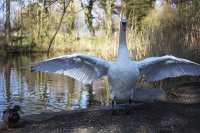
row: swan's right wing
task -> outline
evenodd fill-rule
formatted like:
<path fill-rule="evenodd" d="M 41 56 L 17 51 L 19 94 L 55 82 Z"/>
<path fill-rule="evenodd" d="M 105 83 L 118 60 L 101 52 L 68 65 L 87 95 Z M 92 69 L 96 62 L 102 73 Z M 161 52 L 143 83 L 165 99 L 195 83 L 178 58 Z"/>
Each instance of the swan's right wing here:
<path fill-rule="evenodd" d="M 69 55 L 58 57 L 32 64 L 31 67 L 32 71 L 36 71 L 47 72 L 62 74 L 69 76 L 86 84 L 89 84 L 103 76 L 107 74 L 109 63 L 103 59 L 92 56 L 83 55 L 79 54 L 72 54 L 74 55 Z"/>
<path fill-rule="evenodd" d="M 153 57 L 147 58 L 143 60 L 137 62 L 139 70 L 142 75 L 143 73 L 147 81 L 156 81 L 164 79 L 170 77 L 177 77 L 186 75 L 193 76 L 199 76 L 200 74 L 200 64 L 193 62 L 189 60 L 172 56 L 166 55 L 167 56 L 157 57 Z"/>

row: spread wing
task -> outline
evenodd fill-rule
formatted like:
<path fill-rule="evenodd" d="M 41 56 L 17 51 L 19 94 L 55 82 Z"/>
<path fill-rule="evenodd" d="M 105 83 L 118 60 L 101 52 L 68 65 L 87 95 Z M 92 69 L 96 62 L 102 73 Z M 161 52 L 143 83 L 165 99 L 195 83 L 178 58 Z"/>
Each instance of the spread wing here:
<path fill-rule="evenodd" d="M 173 56 L 165 55 L 167 56 L 157 57 L 153 57 L 147 58 L 141 61 L 138 61 L 137 63 L 141 74 L 144 74 L 146 80 L 151 81 L 156 81 L 164 79 L 170 77 L 177 77 L 186 75 L 193 76 L 199 76 L 200 74 L 200 64 L 196 63 L 186 59 L 178 58 Z"/>
<path fill-rule="evenodd" d="M 89 84 L 96 80 L 97 79 L 107 74 L 108 68 L 109 65 L 107 61 L 103 60 L 103 59 L 92 56 L 83 55 L 79 54 L 74 54 L 72 55 L 68 55 L 50 59 L 39 62 L 31 65 L 31 70 L 33 71 L 37 71 L 54 73 L 63 74 L 71 77 L 82 82 L 82 83 Z"/>

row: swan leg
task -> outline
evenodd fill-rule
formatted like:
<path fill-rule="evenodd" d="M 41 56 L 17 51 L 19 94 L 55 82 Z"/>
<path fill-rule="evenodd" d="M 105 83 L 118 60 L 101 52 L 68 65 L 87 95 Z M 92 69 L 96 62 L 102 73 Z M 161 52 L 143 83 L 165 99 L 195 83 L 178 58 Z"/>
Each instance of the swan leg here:
<path fill-rule="evenodd" d="M 134 97 L 135 91 L 133 87 L 132 92 L 132 94 L 129 98 L 129 105 L 133 103 L 134 103 Z"/>
<path fill-rule="evenodd" d="M 128 104 L 126 112 L 127 115 L 129 115 L 131 110 L 131 106 L 130 106 L 133 102 L 132 97 L 129 97 Z"/>
<path fill-rule="evenodd" d="M 128 107 L 126 114 L 130 114 L 131 108 L 131 106 L 129 105 L 133 104 L 134 104 L 134 99 L 133 101 L 134 93 L 134 89 L 132 89 L 132 94 L 129 98 L 128 103 L 129 106 Z"/>
<path fill-rule="evenodd" d="M 130 106 L 133 102 L 132 98 L 131 99 L 130 97 L 128 102 Z"/>
<path fill-rule="evenodd" d="M 116 113 L 115 112 L 116 102 L 116 98 L 115 96 L 112 100 L 112 114 Z"/>

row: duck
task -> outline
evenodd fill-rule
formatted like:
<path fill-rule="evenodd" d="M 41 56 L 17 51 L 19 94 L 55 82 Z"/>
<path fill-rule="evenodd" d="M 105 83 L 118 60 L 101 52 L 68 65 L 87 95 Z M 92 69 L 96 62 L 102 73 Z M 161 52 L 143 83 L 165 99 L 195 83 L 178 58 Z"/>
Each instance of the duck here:
<path fill-rule="evenodd" d="M 91 84 L 95 81 L 107 75 L 109 86 L 110 96 L 112 100 L 112 106 L 118 100 L 122 100 L 133 101 L 136 83 L 141 75 L 144 77 L 145 81 L 149 82 L 153 81 L 157 81 L 172 77 L 178 77 L 187 75 L 192 76 L 200 76 L 200 64 L 187 59 L 179 58 L 172 55 L 166 55 L 158 57 L 149 57 L 138 61 L 134 60 L 133 61 L 129 55 L 126 39 L 127 23 L 127 19 L 123 16 L 120 21 L 119 44 L 118 50 L 118 54 L 116 59 L 112 61 L 108 61 L 104 59 L 95 56 L 91 56 L 83 54 L 79 54 L 75 53 L 70 55 L 65 55 L 37 62 L 31 64 L 31 70 L 34 72 L 44 72 L 62 74 L 73 78 L 85 84 Z"/>
<path fill-rule="evenodd" d="M 19 105 L 15 105 L 13 108 L 9 108 L 3 111 L 3 116 L 2 116 L 4 124 L 5 124 L 7 128 L 9 128 L 13 127 L 18 123 L 20 119 L 20 115 L 19 112 L 21 112 L 21 107 Z"/>

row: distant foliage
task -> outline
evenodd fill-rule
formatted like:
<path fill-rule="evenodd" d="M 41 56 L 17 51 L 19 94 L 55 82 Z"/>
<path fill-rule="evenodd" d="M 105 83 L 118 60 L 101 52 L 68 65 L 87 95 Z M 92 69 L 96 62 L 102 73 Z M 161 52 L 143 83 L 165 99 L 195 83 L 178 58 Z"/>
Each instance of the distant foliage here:
<path fill-rule="evenodd" d="M 37 0 L 34 2 L 29 2 L 28 4 L 21 6 L 17 13 L 15 23 L 17 28 L 14 30 L 11 29 L 11 39 L 16 42 L 9 46 L 15 51 L 19 48 L 24 48 L 28 51 L 46 51 L 48 48 L 50 43 L 53 43 L 51 50 L 60 51 L 91 51 L 99 56 L 103 56 L 107 58 L 112 58 L 116 56 L 118 44 L 119 19 L 114 19 L 114 16 L 125 15 L 128 20 L 128 35 L 127 39 L 131 55 L 137 59 L 147 56 L 155 55 L 172 54 L 177 56 L 191 59 L 195 57 L 196 61 L 200 62 L 199 58 L 200 54 L 199 44 L 200 40 L 200 0 L 183 0 L 179 1 L 169 0 L 165 0 L 164 4 L 159 8 L 155 8 L 155 0 L 122 0 L 121 5 L 116 3 L 118 0 L 90 0 L 86 1 L 80 0 Z M 76 26 L 77 24 L 78 17 L 82 17 L 81 20 L 84 21 L 79 28 L 87 27 L 90 33 L 83 36 L 81 36 Z M 94 9 L 97 7 L 103 10 L 104 16 L 97 19 L 101 21 L 101 25 L 94 26 L 95 22 L 95 16 Z M 78 15 L 82 10 L 84 12 L 82 16 Z M 65 14 L 64 12 L 64 8 L 67 5 Z M 76 5 L 80 3 L 80 7 Z M 18 1 L 23 3 L 23 0 Z M 69 5 L 66 4 L 70 1 Z M 0 43 L 3 43 L 2 39 Z"/>
<path fill-rule="evenodd" d="M 178 3 L 176 9 L 172 8 L 171 9 L 171 5 L 167 4 L 164 6 L 159 10 L 153 10 L 144 18 L 143 23 L 143 30 L 146 36 L 149 40 L 148 41 L 148 46 L 147 53 L 153 55 L 168 54 L 172 54 L 181 57 L 189 58 L 194 60 L 194 57 L 196 57 L 196 61 L 200 61 L 199 59 L 200 51 L 199 47 L 200 37 L 199 32 L 200 34 L 200 14 L 196 13 L 200 11 L 200 4 L 198 0 L 197 0 L 192 3 L 187 2 L 179 3 Z"/>

